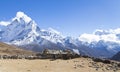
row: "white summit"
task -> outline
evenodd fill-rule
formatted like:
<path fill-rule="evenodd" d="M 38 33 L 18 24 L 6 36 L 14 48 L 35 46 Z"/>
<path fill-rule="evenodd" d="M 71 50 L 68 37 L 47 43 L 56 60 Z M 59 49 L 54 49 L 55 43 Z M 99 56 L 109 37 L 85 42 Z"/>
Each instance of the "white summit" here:
<path fill-rule="evenodd" d="M 16 18 L 19 22 L 21 18 L 22 19 L 27 23 L 29 23 L 32 19 L 23 12 L 19 11 L 18 13 L 17 11 L 16 17 L 12 19 L 14 21 Z"/>

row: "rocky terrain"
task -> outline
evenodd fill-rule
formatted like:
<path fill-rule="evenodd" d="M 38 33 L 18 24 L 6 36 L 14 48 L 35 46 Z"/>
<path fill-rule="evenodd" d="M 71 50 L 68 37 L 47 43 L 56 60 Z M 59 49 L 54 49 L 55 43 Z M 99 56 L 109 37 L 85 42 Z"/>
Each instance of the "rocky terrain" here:
<path fill-rule="evenodd" d="M 12 72 L 10 71 L 15 72 L 120 72 L 120 63 L 118 62 L 113 62 L 109 64 L 104 63 L 100 62 L 96 62 L 94 61 L 90 58 L 86 58 L 80 57 L 82 58 L 71 59 L 67 60 L 63 60 L 57 59 L 58 60 L 42 59 L 31 60 L 21 59 L 7 59 L 9 60 L 5 59 L 3 60 L 2 58 L 0 61 L 0 72 Z"/>
<path fill-rule="evenodd" d="M 77 58 L 64 60 L 65 59 L 31 59 L 33 60 L 29 59 L 11 59 L 13 58 L 7 59 L 2 59 L 1 57 L 0 62 L 0 72 L 12 72 L 10 71 L 15 72 L 120 72 L 120 62 L 110 60 L 102 59 L 95 58 L 87 56 L 81 56 Z M 19 48 L 15 47 L 17 46 L 12 46 L 4 43 L 0 43 L 0 55 L 6 55 L 10 56 L 15 55 L 25 55 L 30 56 L 35 54 L 34 52 L 23 50 Z"/>

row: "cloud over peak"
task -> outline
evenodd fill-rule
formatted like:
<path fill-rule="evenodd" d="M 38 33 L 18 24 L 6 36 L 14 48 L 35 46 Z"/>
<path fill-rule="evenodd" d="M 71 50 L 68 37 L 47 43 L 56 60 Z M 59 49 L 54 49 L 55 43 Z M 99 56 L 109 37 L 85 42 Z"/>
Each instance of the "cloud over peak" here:
<path fill-rule="evenodd" d="M 107 41 L 111 42 L 120 43 L 120 28 L 118 28 L 116 29 L 102 30 L 100 30 L 98 29 L 93 32 L 93 34 L 89 34 L 83 33 L 85 34 L 80 35 L 79 40 L 85 42 L 91 43 L 92 42 L 97 42 L 101 40 L 106 41 L 104 42 L 109 42 Z"/>

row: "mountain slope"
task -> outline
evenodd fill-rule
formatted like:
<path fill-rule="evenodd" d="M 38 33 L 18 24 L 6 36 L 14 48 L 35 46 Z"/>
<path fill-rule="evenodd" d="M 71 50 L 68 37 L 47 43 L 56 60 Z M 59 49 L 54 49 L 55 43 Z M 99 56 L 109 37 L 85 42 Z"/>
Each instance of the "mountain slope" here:
<path fill-rule="evenodd" d="M 120 61 L 120 52 L 119 52 L 115 54 L 111 59 L 113 60 Z"/>
<path fill-rule="evenodd" d="M 15 46 L 9 45 L 5 43 L 0 42 L 0 55 L 29 55 L 36 54 L 34 52 L 26 50 L 21 49 Z"/>

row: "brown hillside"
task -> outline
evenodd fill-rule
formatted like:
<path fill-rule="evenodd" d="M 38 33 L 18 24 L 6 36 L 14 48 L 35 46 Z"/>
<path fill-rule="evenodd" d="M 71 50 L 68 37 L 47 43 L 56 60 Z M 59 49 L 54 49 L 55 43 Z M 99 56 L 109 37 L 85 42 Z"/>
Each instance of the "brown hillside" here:
<path fill-rule="evenodd" d="M 9 45 L 5 43 L 0 42 L 0 55 L 29 55 L 36 54 L 31 51 L 24 50 L 16 47 L 16 46 Z"/>

